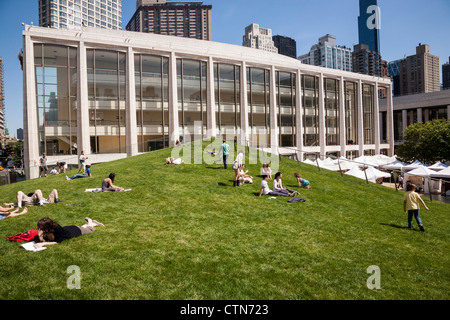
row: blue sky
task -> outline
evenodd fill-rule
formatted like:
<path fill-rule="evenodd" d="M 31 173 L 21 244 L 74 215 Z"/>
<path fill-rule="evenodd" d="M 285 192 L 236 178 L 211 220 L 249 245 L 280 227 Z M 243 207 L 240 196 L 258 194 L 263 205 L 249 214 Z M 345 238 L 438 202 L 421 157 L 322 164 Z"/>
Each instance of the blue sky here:
<path fill-rule="evenodd" d="M 204 4 L 212 4 L 213 34 L 213 41 L 241 45 L 245 27 L 252 23 L 258 23 L 261 27 L 273 29 L 273 33 L 290 37 L 297 41 L 297 55 L 306 53 L 319 37 L 329 33 L 337 37 L 337 43 L 351 48 L 358 43 L 358 33 L 357 18 L 359 14 L 359 0 L 220 0 L 204 0 Z M 450 42 L 448 33 L 450 29 L 450 0 L 377 0 L 381 13 L 381 53 L 384 60 L 390 61 L 414 54 L 416 46 L 420 43 L 430 45 L 431 53 L 440 57 L 441 65 L 448 62 L 450 54 Z M 11 135 L 16 134 L 16 130 L 23 127 L 23 112 L 22 74 L 17 56 L 22 46 L 22 23 L 38 25 L 38 0 L 0 0 L 0 54 L 4 61 L 5 76 L 6 120 Z M 122 0 L 123 16 L 122 26 L 125 27 L 135 10 L 135 0 Z"/>

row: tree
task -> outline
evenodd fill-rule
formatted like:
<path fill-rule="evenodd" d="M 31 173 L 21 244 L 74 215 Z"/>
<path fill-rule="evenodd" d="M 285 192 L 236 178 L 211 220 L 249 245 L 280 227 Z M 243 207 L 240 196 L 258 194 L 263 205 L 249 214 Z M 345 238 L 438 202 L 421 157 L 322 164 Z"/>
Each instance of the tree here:
<path fill-rule="evenodd" d="M 396 148 L 396 153 L 400 161 L 411 162 L 418 160 L 423 163 L 434 163 L 438 161 L 450 161 L 450 120 L 440 119 L 442 120 L 435 120 L 422 123 L 416 123 L 407 127 L 404 133 L 404 143 Z"/>

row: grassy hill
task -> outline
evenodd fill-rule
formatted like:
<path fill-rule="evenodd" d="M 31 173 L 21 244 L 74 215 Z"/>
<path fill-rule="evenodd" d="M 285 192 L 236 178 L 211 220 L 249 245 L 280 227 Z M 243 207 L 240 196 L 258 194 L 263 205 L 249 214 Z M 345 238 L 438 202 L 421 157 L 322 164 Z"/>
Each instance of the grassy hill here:
<path fill-rule="evenodd" d="M 280 169 L 285 186 L 293 188 L 295 184 L 293 173 L 299 171 L 314 187 L 309 190 L 298 189 L 305 203 L 288 203 L 286 198 L 258 197 L 261 179 L 259 175 L 260 165 L 246 165 L 255 179 L 254 184 L 234 188 L 232 182 L 234 174 L 232 169 L 224 170 L 222 164 L 165 166 L 163 160 L 171 154 L 171 148 L 116 161 L 92 166 L 93 177 L 67 181 L 62 174 L 0 187 L 2 203 L 15 201 L 15 194 L 19 189 L 27 193 L 39 188 L 46 195 L 56 187 L 63 202 L 42 207 L 31 207 L 26 215 L 0 221 L 0 279 L 0 298 L 5 299 L 268 299 L 449 299 L 449 205 L 424 199 L 431 211 L 420 210 L 426 232 L 407 230 L 407 216 L 402 212 L 403 192 L 335 173 L 283 158 Z M 47 215 L 62 225 L 83 225 L 86 215 L 104 223 L 105 227 L 98 227 L 95 233 L 66 241 L 40 252 L 28 252 L 20 248 L 20 243 L 8 242 L 4 238 L 36 227 L 36 222 Z M 85 193 L 85 188 L 97 188 L 110 172 L 116 172 L 115 185 L 133 189 L 129 192 Z M 367 289 L 367 267 L 377 265 L 381 272 L 381 290 Z M 67 267 L 77 265 L 81 272 L 81 290 L 69 290 Z M 81 206 L 67 206 L 70 202 Z"/>

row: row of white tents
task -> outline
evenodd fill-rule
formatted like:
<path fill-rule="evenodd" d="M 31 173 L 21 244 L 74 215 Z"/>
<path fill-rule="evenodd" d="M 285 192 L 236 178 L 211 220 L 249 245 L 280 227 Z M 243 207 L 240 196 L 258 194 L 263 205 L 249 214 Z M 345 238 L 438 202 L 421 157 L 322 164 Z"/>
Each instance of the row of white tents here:
<path fill-rule="evenodd" d="M 329 158 L 322 160 L 318 159 L 314 161 L 310 160 L 302 161 L 305 163 L 318 166 L 321 168 L 334 171 L 341 171 L 348 175 L 354 176 L 368 181 L 375 182 L 381 178 L 387 178 L 391 177 L 390 171 L 401 172 L 404 176 L 404 181 L 408 181 L 409 177 L 413 176 L 417 177 L 421 177 L 425 180 L 423 185 L 425 193 L 429 193 L 429 185 L 433 191 L 440 190 L 440 183 L 439 179 L 450 179 L 450 167 L 440 162 L 435 163 L 434 165 L 428 166 L 418 161 L 408 164 L 397 160 L 396 156 L 390 157 L 383 155 L 377 155 L 375 156 L 363 156 L 350 160 L 343 157 L 336 159 Z M 388 172 L 379 170 L 380 169 L 387 170 Z"/>

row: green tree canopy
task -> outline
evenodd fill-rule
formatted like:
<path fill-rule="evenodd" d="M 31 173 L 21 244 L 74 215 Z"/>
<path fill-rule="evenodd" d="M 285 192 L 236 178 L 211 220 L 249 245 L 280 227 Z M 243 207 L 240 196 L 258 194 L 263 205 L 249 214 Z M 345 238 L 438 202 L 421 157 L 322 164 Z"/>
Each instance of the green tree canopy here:
<path fill-rule="evenodd" d="M 407 127 L 404 133 L 404 144 L 397 147 L 396 152 L 397 155 L 400 160 L 406 162 L 411 162 L 418 160 L 423 163 L 433 163 L 440 161 L 450 160 L 450 120 L 440 119 L 442 120 L 435 120 L 422 123 L 416 123 Z"/>

